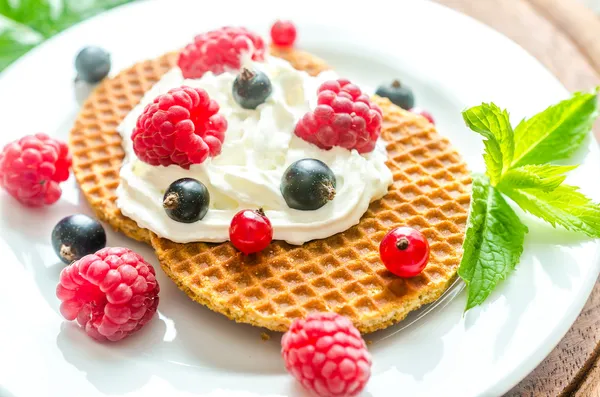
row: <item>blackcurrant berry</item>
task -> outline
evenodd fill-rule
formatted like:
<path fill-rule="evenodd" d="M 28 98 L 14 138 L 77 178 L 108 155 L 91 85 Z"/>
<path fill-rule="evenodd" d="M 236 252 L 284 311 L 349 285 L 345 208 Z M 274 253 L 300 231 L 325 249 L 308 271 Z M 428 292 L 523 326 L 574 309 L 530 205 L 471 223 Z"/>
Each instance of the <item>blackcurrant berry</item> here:
<path fill-rule="evenodd" d="M 309 158 L 296 161 L 289 166 L 283 175 L 280 190 L 287 204 L 291 208 L 301 210 L 315 210 L 320 208 L 335 197 L 336 180 L 335 176 L 331 170 L 326 164 L 319 160 Z"/>
<path fill-rule="evenodd" d="M 413 92 L 408 86 L 401 84 L 399 80 L 394 80 L 391 84 L 387 85 L 380 85 L 376 91 L 376 95 L 388 98 L 391 102 L 400 107 L 406 110 L 413 108 L 415 104 L 415 100 Z"/>
<path fill-rule="evenodd" d="M 106 246 L 106 235 L 104 229 L 100 223 L 94 219 L 82 214 L 76 214 L 64 218 L 56 224 L 52 232 L 51 239 L 53 249 L 62 261 L 67 264 L 79 259 L 88 254 L 92 254 Z"/>
<path fill-rule="evenodd" d="M 233 84 L 233 88 L 232 92 L 235 100 L 242 108 L 249 109 L 255 109 L 261 104 L 265 102 L 272 92 L 272 85 L 270 80 L 263 72 L 257 71 L 252 71 L 246 68 L 244 68 L 240 74 L 236 78 Z"/>
<path fill-rule="evenodd" d="M 208 210 L 210 201 L 210 195 L 208 190 L 202 182 L 191 178 L 182 178 L 172 183 L 164 194 L 163 201 L 163 207 L 170 218 L 178 222 L 185 223 L 192 223 L 203 219 Z"/>
<path fill-rule="evenodd" d="M 111 61 L 110 54 L 105 50 L 101 48 L 93 46 L 89 46 L 82 49 L 78 54 L 75 61 L 75 65 L 79 78 L 89 83 L 96 83 L 107 77 L 111 68 Z"/>

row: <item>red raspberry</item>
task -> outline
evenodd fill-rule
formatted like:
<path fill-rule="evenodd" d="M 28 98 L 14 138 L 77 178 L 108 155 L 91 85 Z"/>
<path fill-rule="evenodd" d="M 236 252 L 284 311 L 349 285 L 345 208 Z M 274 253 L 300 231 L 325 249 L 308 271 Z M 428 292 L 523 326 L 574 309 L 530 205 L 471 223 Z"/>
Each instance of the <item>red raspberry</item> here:
<path fill-rule="evenodd" d="M 159 301 L 159 286 L 155 276 L 155 269 L 138 254 L 126 248 L 108 247 L 84 257 L 61 270 L 59 283 L 56 290 L 56 295 L 62 301 L 60 312 L 69 321 L 76 320 L 89 336 L 98 340 L 118 341 L 135 332 L 148 323 L 156 311 Z"/>
<path fill-rule="evenodd" d="M 191 164 L 198 164 L 203 162 L 210 156 L 215 156 L 220 153 L 228 121 L 222 115 L 218 114 L 219 106 L 216 101 L 212 100 L 203 89 L 182 86 L 157 97 L 152 103 L 148 104 L 138 119 L 132 134 L 134 150 L 139 159 L 151 165 L 161 165 L 165 166 L 176 164 L 187 170 Z"/>
<path fill-rule="evenodd" d="M 205 73 L 210 71 L 216 74 L 220 74 L 229 69 L 240 70 L 242 54 L 248 53 L 254 61 L 264 61 L 266 49 L 263 39 L 257 34 L 242 27 L 224 27 L 219 29 L 204 33 L 195 37 L 194 41 L 186 46 L 181 52 L 179 56 L 178 64 L 185 78 L 199 78 Z"/>
<path fill-rule="evenodd" d="M 334 313 L 314 313 L 303 319 L 298 319 L 293 322 L 289 330 L 282 338 L 282 353 L 287 370 L 307 389 L 322 397 L 355 396 L 363 390 L 370 376 L 371 358 L 364 341 L 349 319 Z"/>
<path fill-rule="evenodd" d="M 358 87 L 345 79 L 325 81 L 318 89 L 318 105 L 314 110 L 307 113 L 298 122 L 295 129 L 295 134 L 306 141 L 314 144 L 323 149 L 329 149 L 335 146 L 340 146 L 350 150 L 355 149 L 360 153 L 371 152 L 374 148 L 381 131 L 382 111 L 376 104 L 372 103 L 367 95 L 362 93 Z"/>
<path fill-rule="evenodd" d="M 292 47 L 296 39 L 297 33 L 296 28 L 292 22 L 288 21 L 284 21 L 278 20 L 273 25 L 270 32 L 273 43 L 278 46 L 285 47 Z"/>
<path fill-rule="evenodd" d="M 59 183 L 68 180 L 71 158 L 67 144 L 51 138 L 45 134 L 39 133 L 38 134 L 26 136 L 5 146 L 0 156 L 0 186 L 20 202 L 29 206 L 38 207 L 55 203 L 60 197 L 62 192 Z"/>

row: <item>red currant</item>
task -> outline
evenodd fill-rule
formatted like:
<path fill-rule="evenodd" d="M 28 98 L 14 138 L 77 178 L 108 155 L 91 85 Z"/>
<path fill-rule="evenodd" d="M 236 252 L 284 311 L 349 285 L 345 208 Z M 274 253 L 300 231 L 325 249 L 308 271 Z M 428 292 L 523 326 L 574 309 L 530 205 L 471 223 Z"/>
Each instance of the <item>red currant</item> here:
<path fill-rule="evenodd" d="M 277 20 L 273 25 L 271 29 L 271 38 L 273 43 L 278 46 L 287 47 L 291 47 L 294 43 L 296 39 L 297 33 L 296 28 L 292 22 L 288 21 Z"/>
<path fill-rule="evenodd" d="M 380 244 L 380 256 L 383 263 L 390 272 L 400 277 L 413 277 L 422 272 L 429 260 L 429 255 L 430 251 L 428 242 L 424 235 L 419 231 L 409 227 L 398 227 L 387 233 Z"/>
<path fill-rule="evenodd" d="M 427 111 L 423 109 L 418 107 L 413 107 L 415 108 L 410 109 L 410 112 L 420 115 L 428 120 L 430 123 L 435 125 L 435 121 L 432 115 Z"/>
<path fill-rule="evenodd" d="M 231 243 L 239 250 L 245 254 L 255 253 L 261 251 L 267 247 L 272 240 L 273 234 L 273 229 L 269 220 L 265 215 L 262 209 L 257 210 L 243 210 L 237 213 L 233 218 L 230 225 L 229 234 Z"/>

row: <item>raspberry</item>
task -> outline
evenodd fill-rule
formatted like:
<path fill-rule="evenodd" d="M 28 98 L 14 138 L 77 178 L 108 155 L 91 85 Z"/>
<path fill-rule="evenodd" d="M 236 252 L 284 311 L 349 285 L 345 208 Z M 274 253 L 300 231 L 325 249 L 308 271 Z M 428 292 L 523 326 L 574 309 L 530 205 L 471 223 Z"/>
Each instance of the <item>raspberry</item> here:
<path fill-rule="evenodd" d="M 371 358 L 364 341 L 349 319 L 334 313 L 314 313 L 303 319 L 298 319 L 293 322 L 289 330 L 282 338 L 282 353 L 287 370 L 307 389 L 322 397 L 355 396 L 363 390 L 370 376 Z"/>
<path fill-rule="evenodd" d="M 0 154 L 0 186 L 20 202 L 29 206 L 38 207 L 55 203 L 60 197 L 62 192 L 59 183 L 68 180 L 71 158 L 67 144 L 51 138 L 47 134 L 38 133 L 38 134 L 26 136 L 5 146 Z"/>
<path fill-rule="evenodd" d="M 212 100 L 203 89 L 182 86 L 157 97 L 152 103 L 148 104 L 138 119 L 132 134 L 134 150 L 139 159 L 151 165 L 161 165 L 165 166 L 176 164 L 187 170 L 191 164 L 198 164 L 204 162 L 209 155 L 215 156 L 220 153 L 228 121 L 222 115 L 218 114 L 219 106 L 216 101 Z"/>
<path fill-rule="evenodd" d="M 220 74 L 229 69 L 238 70 L 241 66 L 241 58 L 244 53 L 248 54 L 255 61 L 264 61 L 266 49 L 263 39 L 257 34 L 242 27 L 224 27 L 219 29 L 204 33 L 195 37 L 194 41 L 186 46 L 179 55 L 178 64 L 185 78 L 199 78 L 205 73 L 210 71 L 216 74 Z"/>
<path fill-rule="evenodd" d="M 126 248 L 108 247 L 84 257 L 61 270 L 59 283 L 56 290 L 56 295 L 61 301 L 60 312 L 68 321 L 76 320 L 89 336 L 98 340 L 118 341 L 135 332 L 148 323 L 156 311 L 159 301 L 158 295 L 159 287 L 154 268 L 138 254 Z"/>
<path fill-rule="evenodd" d="M 378 106 L 370 101 L 369 97 L 356 86 L 345 79 L 325 81 L 318 89 L 318 105 L 314 110 L 307 113 L 298 122 L 295 129 L 295 134 L 306 141 L 314 144 L 323 149 L 330 149 L 334 146 L 340 146 L 350 150 L 355 149 L 360 153 L 366 153 L 372 151 L 381 132 L 382 112 Z"/>
<path fill-rule="evenodd" d="M 297 33 L 296 27 L 292 22 L 288 21 L 284 21 L 278 20 L 273 25 L 270 32 L 272 41 L 275 45 L 283 47 L 292 47 L 296 39 Z"/>

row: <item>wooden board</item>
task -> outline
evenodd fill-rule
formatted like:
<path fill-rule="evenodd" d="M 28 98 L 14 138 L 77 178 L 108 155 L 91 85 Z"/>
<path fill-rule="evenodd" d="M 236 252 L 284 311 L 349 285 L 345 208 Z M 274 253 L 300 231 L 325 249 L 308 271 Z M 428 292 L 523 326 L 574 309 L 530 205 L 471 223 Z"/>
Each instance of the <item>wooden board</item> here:
<path fill-rule="evenodd" d="M 600 19 L 576 0 L 437 0 L 438 2 L 471 16 L 490 26 L 518 43 L 540 61 L 571 91 L 588 90 L 600 84 Z M 578 319 L 560 343 L 552 352 L 534 371 L 511 390 L 506 396 L 539 396 L 548 397 L 573 395 L 577 397 L 600 396 L 600 285 L 598 281 L 594 290 Z M 595 134 L 600 139 L 600 128 L 595 128 Z"/>

